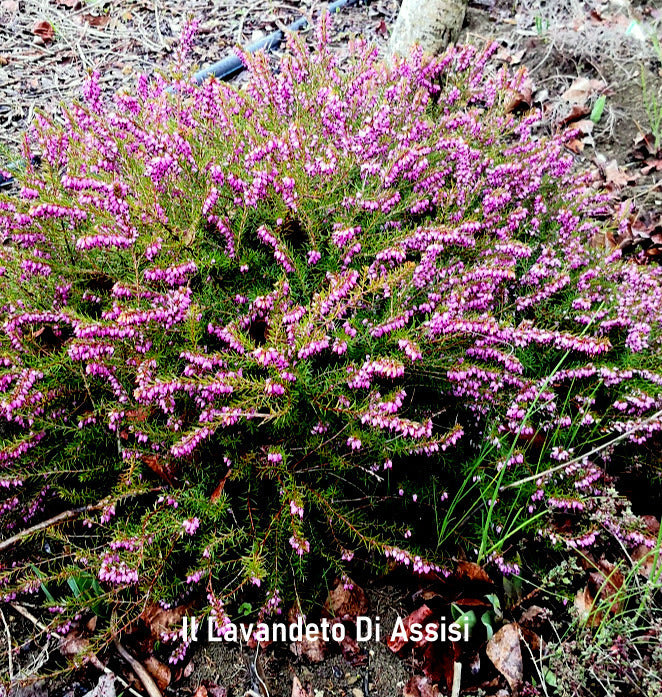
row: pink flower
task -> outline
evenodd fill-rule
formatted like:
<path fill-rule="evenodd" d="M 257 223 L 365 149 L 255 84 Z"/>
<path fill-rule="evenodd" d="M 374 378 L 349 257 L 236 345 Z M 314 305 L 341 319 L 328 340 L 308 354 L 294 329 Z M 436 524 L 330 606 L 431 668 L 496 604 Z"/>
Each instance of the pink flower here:
<path fill-rule="evenodd" d="M 194 535 L 199 528 L 200 522 L 197 517 L 192 517 L 194 518 L 187 519 L 182 522 L 183 527 L 185 532 L 190 535 Z"/>
<path fill-rule="evenodd" d="M 347 446 L 351 448 L 353 450 L 360 450 L 362 446 L 362 443 L 360 439 L 354 436 L 350 436 L 347 440 Z"/>

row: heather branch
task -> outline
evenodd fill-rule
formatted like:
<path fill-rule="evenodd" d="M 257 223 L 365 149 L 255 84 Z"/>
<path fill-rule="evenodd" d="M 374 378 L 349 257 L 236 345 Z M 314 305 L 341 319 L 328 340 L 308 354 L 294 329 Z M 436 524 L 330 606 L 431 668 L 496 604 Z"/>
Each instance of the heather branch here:
<path fill-rule="evenodd" d="M 661 409 L 643 420 L 643 422 L 594 448 L 587 452 L 581 455 L 538 473 L 515 481 L 501 487 L 500 491 L 516 488 L 521 488 L 524 484 L 546 478 L 550 475 L 570 467 L 573 465 L 583 462 L 592 456 L 601 453 L 606 449 L 621 442 L 641 429 L 642 425 L 654 422 L 662 417 L 662 411 Z"/>
<path fill-rule="evenodd" d="M 22 531 L 7 539 L 0 542 L 0 552 L 10 549 L 26 537 L 47 529 L 59 524 L 76 518 L 83 513 L 104 509 L 106 504 L 97 503 L 65 511 L 47 520 L 41 522 L 27 529 Z"/>

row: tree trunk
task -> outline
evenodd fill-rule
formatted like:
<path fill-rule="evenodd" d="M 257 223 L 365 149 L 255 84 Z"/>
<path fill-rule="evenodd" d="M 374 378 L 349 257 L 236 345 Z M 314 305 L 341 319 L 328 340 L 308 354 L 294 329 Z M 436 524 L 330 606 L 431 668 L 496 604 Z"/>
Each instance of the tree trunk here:
<path fill-rule="evenodd" d="M 420 45 L 427 54 L 438 54 L 443 52 L 449 43 L 457 39 L 463 23 L 468 0 L 403 0 L 400 10 L 392 31 L 387 52 L 388 57 L 395 55 L 407 56 L 415 44 Z"/>

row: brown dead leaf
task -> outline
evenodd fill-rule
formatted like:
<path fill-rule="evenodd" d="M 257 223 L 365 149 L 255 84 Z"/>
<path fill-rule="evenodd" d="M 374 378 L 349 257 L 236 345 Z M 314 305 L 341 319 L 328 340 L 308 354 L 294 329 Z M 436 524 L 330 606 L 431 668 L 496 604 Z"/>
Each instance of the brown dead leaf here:
<path fill-rule="evenodd" d="M 79 17 L 91 26 L 95 28 L 104 28 L 108 24 L 110 20 L 110 16 L 106 15 L 101 15 L 83 14 Z"/>
<path fill-rule="evenodd" d="M 653 572 L 653 569 L 656 553 L 644 544 L 640 545 L 631 552 L 631 556 L 634 562 L 638 563 L 637 572 L 646 578 L 650 578 Z M 658 561 L 657 570 L 659 571 L 662 560 L 662 556 L 658 555 Z"/>
<path fill-rule="evenodd" d="M 59 647 L 60 651 L 64 657 L 71 658 L 90 652 L 90 641 L 82 633 L 79 627 L 75 626 L 62 638 Z"/>
<path fill-rule="evenodd" d="M 542 638 L 534 631 L 528 628 L 520 627 L 521 639 L 533 652 L 536 655 L 540 654 L 541 648 L 545 649 L 545 644 Z"/>
<path fill-rule="evenodd" d="M 434 613 L 425 603 L 403 620 L 403 626 L 407 639 L 400 636 L 392 636 L 387 640 L 387 644 L 394 653 L 400 652 L 404 647 L 408 645 L 408 639 L 410 635 L 410 628 L 412 624 L 419 624 L 424 625 L 427 619 Z"/>
<path fill-rule="evenodd" d="M 414 599 L 419 597 L 423 600 L 427 601 L 436 598 L 441 598 L 445 597 L 438 592 L 434 590 L 430 589 L 422 589 L 421 591 L 414 595 Z"/>
<path fill-rule="evenodd" d="M 463 607 L 492 607 L 491 603 L 481 599 L 477 598 L 458 598 L 455 602 L 458 606 Z"/>
<path fill-rule="evenodd" d="M 650 578 L 653 571 L 653 567 L 656 555 L 658 557 L 658 564 L 657 568 L 658 572 L 662 563 L 662 555 L 657 555 L 655 550 L 644 544 L 640 544 L 631 553 L 632 560 L 638 563 L 637 572 L 646 578 Z M 651 515 L 645 515 L 640 518 L 645 524 L 648 534 L 653 538 L 657 538 L 659 533 L 660 523 L 656 517 Z M 653 233 L 650 238 L 657 244 L 662 244 L 662 229 L 660 234 Z"/>
<path fill-rule="evenodd" d="M 310 692 L 307 690 L 305 690 L 299 678 L 295 675 L 293 678 L 291 697 L 312 697 Z"/>
<path fill-rule="evenodd" d="M 174 485 L 175 474 L 170 463 L 158 455 L 151 455 L 143 454 L 141 457 L 141 461 L 145 464 L 160 478 L 169 484 Z"/>
<path fill-rule="evenodd" d="M 620 168 L 616 160 L 612 158 L 604 167 L 605 182 L 609 188 L 614 188 L 619 190 L 626 186 L 630 180 L 630 178 L 624 169 Z"/>
<path fill-rule="evenodd" d="M 387 37 L 389 33 L 387 25 L 384 19 L 381 19 L 377 25 L 376 24 L 375 33 L 376 33 L 383 37 Z"/>
<path fill-rule="evenodd" d="M 455 662 L 460 658 L 460 648 L 458 642 L 427 642 L 423 649 L 423 654 L 420 662 L 424 674 L 431 683 L 445 683 L 447 690 L 450 692 L 452 688 L 455 668 L 454 668 Z"/>
<path fill-rule="evenodd" d="M 532 80 L 527 76 L 522 83 L 520 88 L 517 92 L 513 92 L 512 96 L 506 103 L 505 109 L 506 113 L 514 112 L 525 111 L 531 108 L 533 101 L 533 94 L 534 86 Z"/>
<path fill-rule="evenodd" d="M 33 27 L 33 34 L 40 38 L 45 44 L 49 43 L 53 40 L 55 36 L 55 32 L 53 26 L 48 22 L 46 20 L 35 23 Z"/>
<path fill-rule="evenodd" d="M 594 599 L 587 585 L 583 590 L 579 590 L 576 595 L 574 602 L 574 607 L 581 621 L 590 625 L 588 626 L 594 626 L 600 622 L 598 615 L 598 613 L 593 613 Z"/>
<path fill-rule="evenodd" d="M 641 169 L 642 175 L 646 176 L 654 172 L 662 171 L 662 158 L 650 158 L 645 161 L 646 165 Z"/>
<path fill-rule="evenodd" d="M 415 675 L 412 676 L 403 689 L 403 697 L 440 697 L 440 693 L 438 687 L 430 682 L 428 678 L 423 676 Z"/>
<path fill-rule="evenodd" d="M 346 633 L 344 640 L 340 644 L 341 652 L 344 658 L 350 665 L 354 666 L 365 665 L 368 661 L 368 656 L 366 652 L 357 641 Z"/>
<path fill-rule="evenodd" d="M 323 639 L 321 632 L 316 635 L 312 632 L 306 632 L 304 628 L 303 636 L 300 641 L 291 642 L 289 646 L 291 652 L 298 657 L 305 657 L 313 663 L 319 663 L 324 659 L 328 649 L 327 643 Z M 289 612 L 290 622 L 296 623 L 298 616 L 291 611 Z"/>
<path fill-rule="evenodd" d="M 160 639 L 162 634 L 166 632 L 170 632 L 175 628 L 179 628 L 182 622 L 182 618 L 187 614 L 190 609 L 191 605 L 182 605 L 174 608 L 166 609 L 155 603 L 148 603 L 140 616 L 140 618 L 149 629 L 152 640 L 156 641 Z"/>
<path fill-rule="evenodd" d="M 547 621 L 551 614 L 551 610 L 534 605 L 524 611 L 521 616 L 519 622 L 520 626 L 525 626 L 533 629 L 542 627 Z"/>
<path fill-rule="evenodd" d="M 662 155 L 662 152 L 655 147 L 655 136 L 651 133 L 646 133 L 648 134 L 638 136 L 634 143 L 634 154 L 635 158 L 642 159 L 647 161 L 649 157 L 655 158 L 659 155 Z"/>
<path fill-rule="evenodd" d="M 215 503 L 220 497 L 224 489 L 227 480 L 231 472 L 231 469 L 228 469 L 212 493 L 210 497 L 210 502 Z"/>
<path fill-rule="evenodd" d="M 591 134 L 595 126 L 595 123 L 589 119 L 584 119 L 577 121 L 573 122 L 570 127 L 573 130 L 577 130 L 583 136 L 587 136 Z"/>
<path fill-rule="evenodd" d="M 522 60 L 527 49 L 522 49 L 513 53 L 508 47 L 501 46 L 495 55 L 494 60 L 503 62 L 511 66 L 519 64 Z"/>
<path fill-rule="evenodd" d="M 574 104 L 571 108 L 570 112 L 565 116 L 557 120 L 557 125 L 561 127 L 581 119 L 586 116 L 590 114 L 591 110 L 586 106 Z"/>
<path fill-rule="evenodd" d="M 193 693 L 193 697 L 208 697 L 208 693 L 206 688 L 204 685 L 200 685 L 196 690 L 194 694 Z"/>
<path fill-rule="evenodd" d="M 368 612 L 369 606 L 367 598 L 362 588 L 353 582 L 350 584 L 352 588 L 345 588 L 345 583 L 339 582 L 334 589 L 329 592 L 324 607 L 325 614 L 332 618 L 355 621 L 357 616 L 364 615 Z"/>
<path fill-rule="evenodd" d="M 599 80 L 590 79 L 583 77 L 577 77 L 570 87 L 561 96 L 562 99 L 572 104 L 576 104 L 581 106 L 585 105 L 592 94 L 604 90 L 605 84 Z"/>
<path fill-rule="evenodd" d="M 584 148 L 584 144 L 581 140 L 577 139 L 573 139 L 566 143 L 566 147 L 572 152 L 576 154 L 582 152 Z"/>
<path fill-rule="evenodd" d="M 161 692 L 165 691 L 171 681 L 171 673 L 170 668 L 153 656 L 150 656 L 142 662 L 145 668 L 154 679 Z"/>
<path fill-rule="evenodd" d="M 456 581 L 467 582 L 476 582 L 487 583 L 492 585 L 493 583 L 488 574 L 476 563 L 464 561 L 459 561 L 454 573 L 454 578 Z"/>
<path fill-rule="evenodd" d="M 517 692 L 523 677 L 523 662 L 520 644 L 519 629 L 517 623 L 511 623 L 504 626 L 488 641 L 486 649 L 487 655 L 497 669 L 506 679 L 513 693 Z"/>
<path fill-rule="evenodd" d="M 621 571 L 614 564 L 602 558 L 598 563 L 598 569 L 590 573 L 588 586 L 593 596 L 609 603 L 609 611 L 613 613 L 618 613 L 622 608 L 622 601 L 619 596 L 619 591 L 622 587 L 624 582 L 624 577 Z"/>

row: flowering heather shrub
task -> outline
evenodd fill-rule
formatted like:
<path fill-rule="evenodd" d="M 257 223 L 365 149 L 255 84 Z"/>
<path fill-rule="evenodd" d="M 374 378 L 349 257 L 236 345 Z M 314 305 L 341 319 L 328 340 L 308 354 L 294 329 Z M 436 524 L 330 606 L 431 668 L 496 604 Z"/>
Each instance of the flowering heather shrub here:
<path fill-rule="evenodd" d="M 322 22 L 319 49 L 310 55 L 296 38 L 275 76 L 263 56 L 245 57 L 251 76 L 244 90 L 211 80 L 197 88 L 180 79 L 170 91 L 166 80 L 139 80 L 136 95 L 119 95 L 113 108 L 101 101 L 93 78 L 85 104 L 69 107 L 61 125 L 41 116 L 26 138 L 25 157 L 41 154 L 40 166 L 27 165 L 18 196 L 0 199 L 2 275 L 0 508 L 4 538 L 11 537 L 0 578 L 5 599 L 47 587 L 59 629 L 100 599 L 129 618 L 151 601 L 177 602 L 183 593 L 198 591 L 221 626 L 227 617 L 223 606 L 240 591 L 256 594 L 266 614 L 277 612 L 292 583 L 331 568 L 340 576 L 350 573 L 352 558 L 389 559 L 424 573 L 444 562 L 444 548 L 428 535 L 435 519 L 510 572 L 517 567 L 502 558 L 500 543 L 514 534 L 523 511 L 543 531 L 542 511 L 593 512 L 580 536 L 558 543 L 593 545 L 602 523 L 624 539 L 638 531 L 597 514 L 610 449 L 592 450 L 616 438 L 643 444 L 660 430 L 660 272 L 604 255 L 598 243 L 609 228 L 606 201 L 572 173 L 562 138 L 539 141 L 531 135 L 537 114 L 520 117 L 507 109 L 523 77 L 492 66 L 489 51 L 458 47 L 431 61 L 417 54 L 387 70 L 361 42 L 342 65 L 327 49 Z M 73 511 L 67 525 L 20 533 L 64 511 Z M 476 483 L 459 517 L 456 492 L 470 473 Z M 76 598 L 66 593 L 66 578 L 85 579 L 87 592 Z"/>

